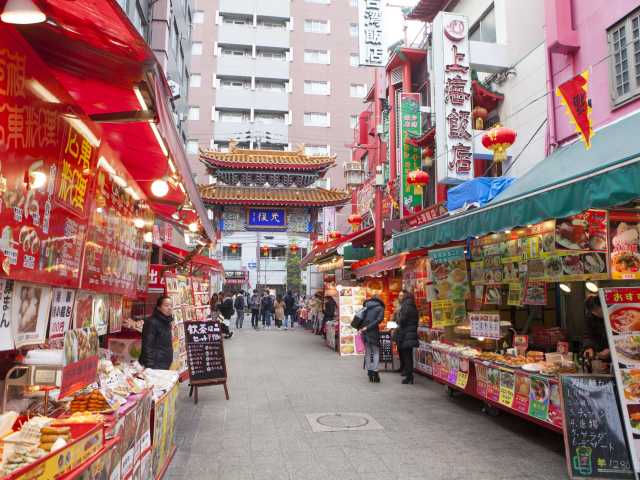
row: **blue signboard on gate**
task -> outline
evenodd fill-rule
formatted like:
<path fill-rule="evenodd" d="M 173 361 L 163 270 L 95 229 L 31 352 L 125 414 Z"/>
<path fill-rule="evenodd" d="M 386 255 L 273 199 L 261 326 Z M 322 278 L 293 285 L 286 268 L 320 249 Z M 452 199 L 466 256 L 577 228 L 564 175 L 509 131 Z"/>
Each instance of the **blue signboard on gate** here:
<path fill-rule="evenodd" d="M 287 229 L 286 213 L 286 209 L 280 208 L 249 208 L 247 212 L 247 228 L 252 229 Z"/>

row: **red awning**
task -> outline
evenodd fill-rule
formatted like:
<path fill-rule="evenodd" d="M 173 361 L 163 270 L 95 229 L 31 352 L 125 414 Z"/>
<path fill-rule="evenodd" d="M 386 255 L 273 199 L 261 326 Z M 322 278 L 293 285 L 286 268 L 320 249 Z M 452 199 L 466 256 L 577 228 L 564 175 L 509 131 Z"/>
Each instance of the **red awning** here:
<path fill-rule="evenodd" d="M 393 256 L 387 257 L 381 260 L 374 262 L 352 271 L 353 275 L 360 277 L 371 276 L 390 270 L 392 270 L 404 267 L 408 253 L 404 252 Z"/>
<path fill-rule="evenodd" d="M 339 246 L 349 242 L 357 246 L 368 243 L 373 240 L 374 231 L 374 227 L 369 227 L 348 234 L 338 239 L 330 241 L 319 247 L 310 251 L 301 261 L 301 268 L 304 268 L 308 265 L 325 256 L 333 254 Z"/>
<path fill-rule="evenodd" d="M 438 12 L 445 8 L 445 7 L 449 2 L 449 0 L 420 0 L 416 6 L 405 17 L 410 20 L 420 20 L 430 22 L 434 19 Z"/>
<path fill-rule="evenodd" d="M 37 2 L 47 16 L 48 21 L 38 25 L 19 26 L 18 30 L 51 69 L 52 73 L 81 107 L 102 128 L 100 138 L 108 143 L 150 200 L 151 207 L 157 215 L 169 219 L 189 197 L 209 238 L 215 239 L 215 231 L 197 191 L 180 136 L 176 129 L 169 104 L 172 95 L 161 67 L 154 54 L 115 0 L 85 0 L 81 2 L 65 0 L 41 0 Z M 150 191 L 152 181 L 172 173 L 169 162 L 152 129 L 152 124 L 156 125 L 176 169 L 181 176 L 184 192 L 179 186 L 171 186 L 169 194 L 161 199 L 154 198 Z M 134 86 L 144 90 L 148 111 L 143 109 L 134 91 Z"/>
<path fill-rule="evenodd" d="M 207 267 L 217 272 L 224 272 L 224 269 L 222 265 L 218 260 L 212 259 L 208 257 L 200 255 L 196 255 L 191 258 L 190 263 L 201 266 Z M 186 258 L 190 252 L 187 251 L 167 243 L 164 243 L 162 248 L 166 250 L 170 253 L 182 259 Z"/>
<path fill-rule="evenodd" d="M 433 144 L 435 140 L 435 135 L 436 131 L 434 126 L 418 137 L 412 137 L 408 136 L 404 142 L 408 144 L 417 147 L 425 147 Z"/>

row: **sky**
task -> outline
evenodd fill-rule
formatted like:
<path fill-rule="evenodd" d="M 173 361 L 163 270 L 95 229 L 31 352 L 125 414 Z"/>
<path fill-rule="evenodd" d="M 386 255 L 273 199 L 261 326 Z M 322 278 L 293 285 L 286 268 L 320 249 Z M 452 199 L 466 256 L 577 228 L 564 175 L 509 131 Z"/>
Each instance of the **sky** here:
<path fill-rule="evenodd" d="M 418 2 L 418 0 L 384 0 L 385 8 L 385 34 L 387 45 L 388 46 L 403 38 L 403 18 L 401 6 L 414 7 Z M 423 22 L 412 21 L 408 22 L 408 39 L 410 43 L 413 40 L 423 25 Z"/>

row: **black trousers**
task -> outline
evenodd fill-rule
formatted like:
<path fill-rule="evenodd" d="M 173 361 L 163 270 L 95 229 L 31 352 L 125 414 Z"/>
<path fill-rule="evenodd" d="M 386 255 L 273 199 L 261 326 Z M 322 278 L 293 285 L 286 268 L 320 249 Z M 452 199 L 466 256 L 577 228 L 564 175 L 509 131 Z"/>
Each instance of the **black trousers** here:
<path fill-rule="evenodd" d="M 260 316 L 259 314 L 259 310 L 257 309 L 252 309 L 251 312 L 251 323 L 253 328 L 257 328 L 258 326 Z"/>
<path fill-rule="evenodd" d="M 399 353 L 401 365 L 402 373 L 404 376 L 411 377 L 413 376 L 413 348 L 409 348 L 407 349 L 399 349 Z"/>

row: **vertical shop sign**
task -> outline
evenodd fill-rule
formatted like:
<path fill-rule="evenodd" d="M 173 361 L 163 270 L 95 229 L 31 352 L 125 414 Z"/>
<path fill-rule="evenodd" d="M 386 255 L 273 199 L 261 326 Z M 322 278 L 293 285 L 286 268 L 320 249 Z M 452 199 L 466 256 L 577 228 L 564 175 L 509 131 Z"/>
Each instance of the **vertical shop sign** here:
<path fill-rule="evenodd" d="M 358 4 L 359 22 L 358 26 L 359 46 L 359 66 L 385 67 L 386 63 L 386 50 L 384 40 L 384 28 L 383 24 L 384 20 L 384 9 L 382 0 L 359 0 Z"/>
<path fill-rule="evenodd" d="M 528 374 L 522 371 L 515 371 L 515 388 L 512 408 L 524 414 L 528 414 L 529 410 L 530 381 L 530 378 Z"/>
<path fill-rule="evenodd" d="M 436 118 L 436 150 L 437 154 L 436 173 L 438 183 L 459 183 L 474 177 L 471 111 L 471 76 L 469 59 L 468 20 L 466 16 L 441 11 L 435 18 L 433 24 L 433 73 L 435 92 Z"/>
<path fill-rule="evenodd" d="M 14 342 L 11 321 L 11 307 L 14 283 L 12 280 L 4 279 L 0 279 L 0 351 L 14 350 Z"/>
<path fill-rule="evenodd" d="M 640 471 L 640 459 L 638 455 L 640 448 L 640 429 L 636 420 L 640 415 L 640 359 L 637 354 L 637 345 L 640 338 L 640 286 L 635 287 L 600 289 L 599 293 L 604 315 L 613 368 L 616 380 L 627 438 L 630 447 L 633 465 L 636 472 Z"/>
<path fill-rule="evenodd" d="M 488 398 L 488 367 L 484 364 L 479 361 L 475 362 L 476 380 L 476 391 L 478 395 L 482 398 Z"/>
<path fill-rule="evenodd" d="M 410 172 L 421 169 L 421 149 L 406 142 L 411 136 L 420 136 L 422 129 L 422 125 L 420 107 L 420 93 L 402 93 L 400 97 L 401 103 L 401 118 L 400 118 L 402 150 L 401 171 L 401 217 L 407 216 L 415 213 L 422 208 L 422 188 L 417 185 L 411 185 L 407 183 L 407 177 Z"/>
<path fill-rule="evenodd" d="M 75 290 L 63 288 L 55 288 L 53 291 L 53 297 L 49 325 L 49 339 L 59 338 L 64 336 L 65 332 L 70 328 L 75 295 Z"/>

